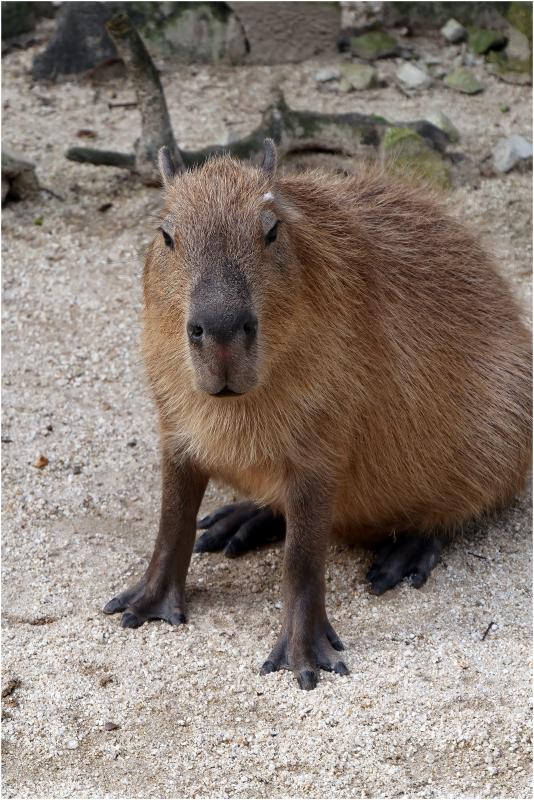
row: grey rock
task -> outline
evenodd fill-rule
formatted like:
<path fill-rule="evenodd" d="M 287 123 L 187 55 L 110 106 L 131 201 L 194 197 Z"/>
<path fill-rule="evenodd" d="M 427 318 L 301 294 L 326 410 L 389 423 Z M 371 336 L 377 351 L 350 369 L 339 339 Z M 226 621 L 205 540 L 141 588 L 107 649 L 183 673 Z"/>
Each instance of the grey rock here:
<path fill-rule="evenodd" d="M 236 64 L 241 63 L 248 57 L 245 31 L 236 11 L 231 9 L 228 3 L 202 2 L 193 3 L 185 2 L 159 2 L 139 3 L 134 2 L 126 4 L 129 13 L 144 39 L 151 54 L 167 56 L 175 61 L 183 63 L 225 63 Z"/>
<path fill-rule="evenodd" d="M 359 91 L 369 89 L 377 86 L 378 82 L 378 74 L 376 69 L 370 65 L 354 63 L 343 64 L 341 68 L 342 79 L 341 83 L 346 82 L 350 85 L 350 88 Z M 343 92 L 347 89 L 341 89 Z"/>
<path fill-rule="evenodd" d="M 344 81 L 336 80 L 332 80 L 327 82 L 321 83 L 318 86 L 318 90 L 322 93 L 337 93 L 340 89 L 340 84 Z M 351 91 L 351 87 L 349 86 L 343 91 Z M 240 138 L 239 136 L 236 138 Z"/>
<path fill-rule="evenodd" d="M 533 146 L 524 137 L 517 135 L 513 135 L 505 139 L 500 140 L 493 151 L 493 164 L 495 169 L 500 172 L 507 173 L 517 166 L 524 167 L 532 166 Z"/>
<path fill-rule="evenodd" d="M 426 72 L 409 62 L 402 65 L 396 74 L 399 81 L 408 89 L 424 89 L 431 85 L 432 79 Z"/>
<path fill-rule="evenodd" d="M 323 68 L 316 73 L 314 77 L 317 82 L 323 83 L 339 79 L 339 70 L 332 68 Z"/>
<path fill-rule="evenodd" d="M 106 30 L 105 25 L 112 13 L 107 4 L 98 2 L 66 2 L 61 6 L 57 19 L 56 28 L 45 50 L 35 56 L 32 71 L 34 80 L 53 80 L 85 72 L 109 60 L 117 57 L 116 49 Z"/>
<path fill-rule="evenodd" d="M 509 60 L 528 61 L 531 57 L 531 49 L 527 36 L 515 28 L 510 26 L 507 31 L 508 41 L 505 50 L 506 55 Z"/>
<path fill-rule="evenodd" d="M 339 92 L 346 93 L 353 91 L 353 89 L 352 85 L 349 81 L 345 79 L 341 79 L 337 85 L 337 88 Z"/>
<path fill-rule="evenodd" d="M 431 112 L 426 116 L 426 120 L 445 133 L 446 133 L 451 142 L 456 143 L 460 141 L 460 133 L 449 118 L 443 112 L 435 110 Z"/>
<path fill-rule="evenodd" d="M 450 18 L 441 29 L 441 33 L 446 40 L 451 43 L 457 43 L 465 40 L 467 36 L 467 31 L 462 24 L 453 18 Z"/>
<path fill-rule="evenodd" d="M 442 57 L 432 54 L 424 54 L 421 59 L 423 63 L 429 66 L 433 66 L 442 64 Z"/>
<path fill-rule="evenodd" d="M 469 52 L 466 52 L 463 57 L 463 65 L 469 67 L 477 66 L 484 62 L 482 59 L 478 58 L 473 54 Z"/>
<path fill-rule="evenodd" d="M 477 66 L 483 63 L 483 58 L 478 58 L 473 54 L 466 51 L 464 46 L 461 52 L 456 55 L 452 61 L 451 65 L 453 68 L 466 66 L 469 67 Z"/>
<path fill-rule="evenodd" d="M 397 55 L 398 57 L 408 61 L 412 61 L 418 57 L 416 53 L 415 49 L 413 45 L 402 44 L 398 48 Z"/>
<path fill-rule="evenodd" d="M 23 200 L 28 199 L 35 195 L 39 190 L 39 185 L 35 171 L 35 166 L 18 155 L 10 151 L 3 148 L 1 156 L 2 196 L 2 204 L 10 199 L 15 200 Z"/>
<path fill-rule="evenodd" d="M 185 2 L 169 2 L 133 3 L 125 2 L 123 6 L 142 36 L 152 57 L 164 56 L 181 63 L 241 63 L 247 55 L 246 37 L 241 22 L 227 4 L 208 2 L 191 3 Z M 67 79 L 96 68 L 118 57 L 116 49 L 106 30 L 106 23 L 120 4 L 99 2 L 67 2 L 62 4 L 58 13 L 56 28 L 45 50 L 35 57 L 33 65 L 33 78 L 39 80 Z"/>
<path fill-rule="evenodd" d="M 447 73 L 447 69 L 440 65 L 435 66 L 431 67 L 431 73 L 433 77 L 437 79 L 441 79 L 445 77 Z"/>

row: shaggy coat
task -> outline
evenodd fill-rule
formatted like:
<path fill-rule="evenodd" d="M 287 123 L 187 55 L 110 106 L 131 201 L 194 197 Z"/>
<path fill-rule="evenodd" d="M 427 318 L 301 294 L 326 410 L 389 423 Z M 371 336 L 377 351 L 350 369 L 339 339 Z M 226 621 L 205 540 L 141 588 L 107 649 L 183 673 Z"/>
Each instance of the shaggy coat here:
<path fill-rule="evenodd" d="M 145 271 L 144 352 L 149 378 L 158 406 L 162 438 L 168 451 L 191 458 L 207 475 L 223 481 L 245 496 L 284 512 L 291 477 L 301 471 L 337 486 L 333 534 L 357 541 L 369 541 L 394 530 L 449 531 L 509 501 L 524 485 L 530 462 L 531 436 L 531 345 L 514 298 L 486 251 L 431 191 L 367 167 L 351 178 L 314 172 L 272 179 L 259 169 L 222 156 L 176 178 L 167 188 L 163 217 L 176 239 L 170 249 L 159 233 L 149 248 Z M 229 262 L 243 275 L 258 318 L 258 383 L 251 391 L 236 399 L 215 398 L 197 388 L 186 329 L 192 288 L 198 276 Z M 277 241 L 266 251 L 259 217 L 267 211 L 280 221 Z"/>

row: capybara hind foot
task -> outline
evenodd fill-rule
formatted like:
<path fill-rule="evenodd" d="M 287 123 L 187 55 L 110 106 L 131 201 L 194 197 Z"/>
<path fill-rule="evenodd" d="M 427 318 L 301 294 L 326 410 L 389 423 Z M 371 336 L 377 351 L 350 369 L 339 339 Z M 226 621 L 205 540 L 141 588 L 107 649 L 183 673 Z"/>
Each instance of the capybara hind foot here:
<path fill-rule="evenodd" d="M 439 562 L 443 546 L 442 542 L 438 537 L 415 533 L 400 533 L 390 540 L 379 549 L 377 556 L 366 576 L 371 585 L 372 593 L 379 595 L 399 584 L 404 578 L 408 578 L 412 586 L 419 588 L 426 582 L 432 570 Z"/>
<path fill-rule="evenodd" d="M 337 652 L 343 650 L 344 646 L 337 635 L 330 623 L 326 620 L 323 624 L 317 626 L 311 636 L 303 636 L 302 631 L 298 634 L 291 637 L 287 631 L 283 631 L 274 648 L 260 670 L 260 674 L 264 675 L 282 669 L 291 670 L 295 673 L 300 688 L 306 690 L 314 689 L 317 685 L 320 669 L 335 673 L 339 675 L 348 675 L 349 671 Z"/>
<path fill-rule="evenodd" d="M 235 557 L 262 546 L 283 539 L 285 534 L 285 520 L 283 516 L 274 514 L 270 508 L 262 508 L 251 502 L 242 502 L 224 506 L 220 509 L 197 522 L 198 529 L 206 529 L 196 542 L 194 552 L 212 552 L 222 550 L 226 556 Z"/>
<path fill-rule="evenodd" d="M 136 628 L 149 620 L 163 620 L 173 625 L 180 625 L 186 622 L 183 599 L 178 589 L 171 585 L 164 587 L 151 587 L 147 580 L 143 578 L 137 584 L 110 600 L 103 609 L 104 613 L 109 614 L 124 612 L 121 621 L 122 628 Z"/>

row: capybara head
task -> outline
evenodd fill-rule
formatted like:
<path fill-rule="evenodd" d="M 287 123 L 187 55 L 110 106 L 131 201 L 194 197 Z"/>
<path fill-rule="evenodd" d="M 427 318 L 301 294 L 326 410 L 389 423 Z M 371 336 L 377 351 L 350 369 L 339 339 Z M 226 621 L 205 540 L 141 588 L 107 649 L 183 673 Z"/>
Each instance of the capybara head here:
<path fill-rule="evenodd" d="M 275 196 L 276 151 L 272 140 L 266 140 L 264 160 L 260 167 L 244 164 L 226 156 L 212 158 L 198 169 L 177 174 L 167 151 L 162 149 L 159 160 L 166 196 L 166 205 L 153 251 L 155 264 L 148 277 L 147 302 L 158 304 L 158 315 L 165 320 L 166 334 L 181 338 L 176 348 L 186 356 L 194 389 L 219 398 L 238 397 L 252 391 L 265 380 L 271 361 L 284 339 L 291 336 L 291 315 L 297 283 L 289 234 Z"/>

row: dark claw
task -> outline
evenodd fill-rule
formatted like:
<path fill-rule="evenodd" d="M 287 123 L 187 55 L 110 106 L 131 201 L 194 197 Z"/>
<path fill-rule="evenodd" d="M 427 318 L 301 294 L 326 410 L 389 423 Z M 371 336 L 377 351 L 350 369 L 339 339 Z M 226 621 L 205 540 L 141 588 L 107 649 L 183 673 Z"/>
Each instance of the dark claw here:
<path fill-rule="evenodd" d="M 349 675 L 349 671 L 345 664 L 340 661 L 335 664 L 335 665 L 333 670 L 336 674 L 344 676 Z"/>
<path fill-rule="evenodd" d="M 429 537 L 422 534 L 406 532 L 398 535 L 379 549 L 375 561 L 367 573 L 367 578 L 371 584 L 371 592 L 379 596 L 401 582 L 404 578 L 408 578 L 412 586 L 419 588 L 424 585 L 432 570 L 439 561 L 443 545 L 442 541 L 437 536 Z"/>
<path fill-rule="evenodd" d="M 139 627 L 143 624 L 144 620 L 139 618 L 136 614 L 129 611 L 125 611 L 122 617 L 121 622 L 121 626 L 124 628 L 130 628 L 134 629 Z"/>
<path fill-rule="evenodd" d="M 237 504 L 228 504 L 197 521 L 197 529 L 207 529 L 233 512 L 237 508 Z"/>
<path fill-rule="evenodd" d="M 204 533 L 196 540 L 193 551 L 195 553 L 211 552 L 214 548 L 212 547 L 210 539 L 207 533 Z"/>
<path fill-rule="evenodd" d="M 198 522 L 198 528 L 207 529 L 197 540 L 194 549 L 195 553 L 223 551 L 226 556 L 233 558 L 266 544 L 282 539 L 285 534 L 285 521 L 282 516 L 274 514 L 270 508 L 261 508 L 250 502 L 243 502 L 226 506 Z"/>
<path fill-rule="evenodd" d="M 345 647 L 341 640 L 337 639 L 329 639 L 330 642 L 333 648 L 338 651 L 342 651 L 345 650 Z"/>
<path fill-rule="evenodd" d="M 105 605 L 103 609 L 103 613 L 108 614 L 113 614 L 119 611 L 123 611 L 125 607 L 124 603 L 121 601 L 119 597 L 114 597 Z"/>
<path fill-rule="evenodd" d="M 237 557 L 245 553 L 247 548 L 243 544 L 238 538 L 236 534 L 228 543 L 224 548 L 223 552 L 226 557 L 232 558 Z"/>
<path fill-rule="evenodd" d="M 276 671 L 280 668 L 272 661 L 268 659 L 262 666 L 260 670 L 260 674 L 263 675 L 271 673 Z"/>
<path fill-rule="evenodd" d="M 408 578 L 411 585 L 415 588 L 420 588 L 427 582 L 428 575 L 420 572 L 413 572 Z"/>
<path fill-rule="evenodd" d="M 178 626 L 186 623 L 186 614 L 179 612 L 170 615 L 168 621 L 171 625 Z"/>
<path fill-rule="evenodd" d="M 397 575 L 388 575 L 379 573 L 372 582 L 371 587 L 371 592 L 376 595 L 380 596 L 400 582 L 401 578 Z"/>
<path fill-rule="evenodd" d="M 304 670 L 299 673 L 297 677 L 298 683 L 301 689 L 306 690 L 311 690 L 317 687 L 318 677 L 316 672 L 309 670 Z"/>
<path fill-rule="evenodd" d="M 345 650 L 345 647 L 342 641 L 340 640 L 332 626 L 328 622 L 326 629 L 326 634 L 329 641 L 333 648 L 339 651 Z"/>

